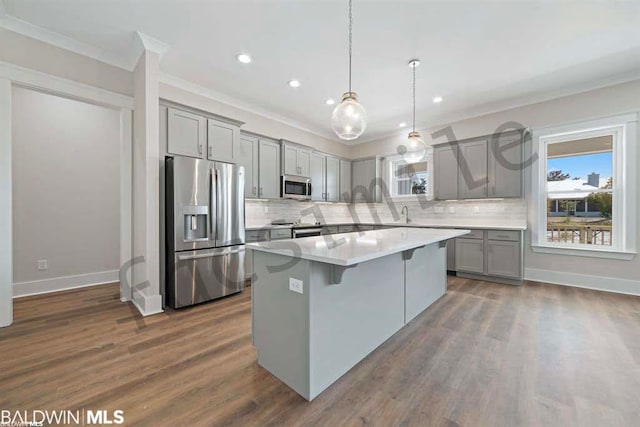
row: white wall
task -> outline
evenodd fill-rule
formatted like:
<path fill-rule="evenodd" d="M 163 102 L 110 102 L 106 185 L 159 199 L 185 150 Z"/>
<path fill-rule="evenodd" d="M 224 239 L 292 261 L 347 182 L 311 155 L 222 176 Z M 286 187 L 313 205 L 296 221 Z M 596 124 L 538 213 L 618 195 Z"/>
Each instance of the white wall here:
<path fill-rule="evenodd" d="M 13 87 L 13 245 L 14 293 L 18 295 L 59 289 L 73 285 L 117 280 L 117 271 L 119 267 L 119 206 L 120 112 L 102 107 L 21 88 Z M 48 271 L 38 271 L 36 262 L 41 259 L 48 259 Z"/>
<path fill-rule="evenodd" d="M 12 90 L 10 81 L 6 79 L 0 79 L 0 327 L 9 326 L 13 320 L 13 314 L 12 297 L 13 293 L 12 264 L 12 175 L 12 162 L 11 155 L 12 149 L 11 116 Z"/>
<path fill-rule="evenodd" d="M 501 124 L 510 121 L 516 121 L 527 127 L 534 128 L 614 115 L 627 112 L 640 111 L 640 80 L 626 83 L 491 114 L 450 124 L 456 136 L 460 139 L 493 133 Z M 569 284 L 607 289 L 640 294 L 640 256 L 629 261 L 534 253 L 530 247 L 530 230 L 526 233 L 525 252 L 525 265 L 526 273 L 529 277 Z M 379 154 L 394 153 L 397 146 L 405 141 L 407 137 L 403 134 L 369 143 L 354 146 L 351 151 L 351 157 L 356 158 Z M 526 193 L 530 201 L 531 187 L 531 169 L 527 173 Z M 445 126 L 440 126 L 422 131 L 424 137 Z M 636 185 L 636 191 L 640 191 L 640 173 Z M 529 224 L 531 227 L 532 213 L 529 209 Z M 640 164 L 640 158 L 636 158 L 634 164 Z M 446 142 L 444 138 L 434 142 Z M 593 280 L 593 276 L 601 279 Z"/>

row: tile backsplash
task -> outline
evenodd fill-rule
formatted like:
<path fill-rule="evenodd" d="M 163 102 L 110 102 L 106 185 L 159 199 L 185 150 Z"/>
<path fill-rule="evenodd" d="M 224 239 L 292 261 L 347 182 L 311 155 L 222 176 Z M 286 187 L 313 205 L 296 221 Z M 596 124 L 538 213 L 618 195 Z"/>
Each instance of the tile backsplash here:
<path fill-rule="evenodd" d="M 410 218 L 414 220 L 471 220 L 476 221 L 485 219 L 495 221 L 503 218 L 508 221 L 526 221 L 527 211 L 526 201 L 522 199 L 450 201 L 426 201 L 422 202 L 397 199 L 391 199 L 382 203 L 368 204 L 356 204 L 309 202 L 301 202 L 289 200 L 246 200 L 246 223 L 248 227 L 270 224 L 272 220 L 284 219 L 306 223 L 314 223 L 318 221 L 322 223 L 355 222 L 378 222 L 387 223 L 401 220 L 401 211 L 403 206 L 408 206 Z"/>

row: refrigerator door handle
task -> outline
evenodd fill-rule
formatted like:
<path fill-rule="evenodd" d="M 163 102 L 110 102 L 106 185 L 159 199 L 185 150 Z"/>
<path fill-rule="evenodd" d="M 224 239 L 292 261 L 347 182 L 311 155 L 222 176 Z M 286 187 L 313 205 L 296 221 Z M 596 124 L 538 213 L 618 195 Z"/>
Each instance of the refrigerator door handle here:
<path fill-rule="evenodd" d="M 244 249 L 237 249 L 233 250 L 220 252 L 212 252 L 204 254 L 190 255 L 179 255 L 178 258 L 179 261 L 193 260 L 196 259 L 209 258 L 228 255 L 240 253 L 244 251 Z"/>
<path fill-rule="evenodd" d="M 211 169 L 210 198 L 210 238 L 213 242 L 217 241 L 217 220 L 218 214 L 217 210 L 218 198 L 218 178 L 217 169 L 213 168 Z"/>

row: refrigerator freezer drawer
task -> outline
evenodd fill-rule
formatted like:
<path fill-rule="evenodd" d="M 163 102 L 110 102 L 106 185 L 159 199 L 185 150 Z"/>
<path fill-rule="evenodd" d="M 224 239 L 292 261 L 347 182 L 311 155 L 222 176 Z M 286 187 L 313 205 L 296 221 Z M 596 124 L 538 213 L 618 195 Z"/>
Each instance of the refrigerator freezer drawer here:
<path fill-rule="evenodd" d="M 180 252 L 175 254 L 174 283 L 170 283 L 168 287 L 168 304 L 174 308 L 179 308 L 211 300 L 239 292 L 244 289 L 245 275 L 244 261 L 245 251 L 244 246 L 235 246 L 230 247 Z"/>

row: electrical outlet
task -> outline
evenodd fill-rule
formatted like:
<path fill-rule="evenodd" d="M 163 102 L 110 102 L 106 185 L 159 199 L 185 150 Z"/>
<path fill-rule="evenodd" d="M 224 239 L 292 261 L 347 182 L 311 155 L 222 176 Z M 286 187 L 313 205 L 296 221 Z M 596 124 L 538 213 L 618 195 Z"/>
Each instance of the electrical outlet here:
<path fill-rule="evenodd" d="M 264 209 L 264 213 L 269 213 L 269 207 L 265 206 Z"/>
<path fill-rule="evenodd" d="M 478 206 L 474 206 L 474 213 L 480 213 L 480 207 Z"/>
<path fill-rule="evenodd" d="M 303 288 L 303 281 L 297 279 L 291 278 L 289 278 L 289 290 L 302 294 L 304 293 Z"/>
<path fill-rule="evenodd" d="M 455 207 L 451 206 L 449 208 L 449 213 L 455 213 Z"/>
<path fill-rule="evenodd" d="M 48 268 L 48 260 L 44 259 L 42 260 L 37 260 L 37 269 L 42 271 L 43 270 L 47 270 Z"/>

